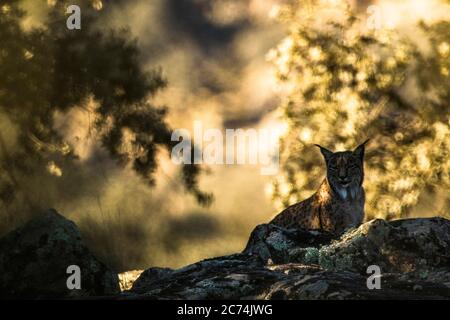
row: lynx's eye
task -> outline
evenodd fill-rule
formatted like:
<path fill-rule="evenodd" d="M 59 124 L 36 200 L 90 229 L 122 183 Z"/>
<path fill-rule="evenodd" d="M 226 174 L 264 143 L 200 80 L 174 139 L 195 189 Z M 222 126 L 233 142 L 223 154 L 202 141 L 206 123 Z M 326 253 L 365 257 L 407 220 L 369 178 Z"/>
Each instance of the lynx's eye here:
<path fill-rule="evenodd" d="M 358 166 L 357 162 L 353 160 L 350 160 L 348 164 L 348 168 L 353 169 L 357 168 Z"/>
<path fill-rule="evenodd" d="M 330 162 L 328 168 L 329 166 L 329 169 L 333 171 L 337 170 L 337 164 L 333 162 Z"/>

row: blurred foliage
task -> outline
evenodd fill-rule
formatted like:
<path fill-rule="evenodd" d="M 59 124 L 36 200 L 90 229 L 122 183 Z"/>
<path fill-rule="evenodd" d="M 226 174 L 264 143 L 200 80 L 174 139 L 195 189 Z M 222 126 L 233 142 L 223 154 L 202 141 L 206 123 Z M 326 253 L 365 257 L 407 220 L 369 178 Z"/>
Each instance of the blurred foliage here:
<path fill-rule="evenodd" d="M 272 192 L 276 205 L 281 208 L 309 197 L 316 189 L 325 174 L 324 164 L 313 143 L 318 143 L 334 151 L 351 150 L 367 138 L 372 139 L 366 149 L 365 169 L 366 217 L 395 218 L 409 216 L 414 208 L 431 197 L 430 212 L 420 213 L 430 215 L 447 215 L 450 208 L 450 98 L 450 21 L 441 21 L 428 25 L 421 22 L 416 26 L 417 39 L 411 39 L 398 30 L 388 29 L 370 30 L 363 19 L 359 19 L 343 1 L 323 1 L 310 2 L 308 6 L 299 1 L 281 10 L 278 17 L 289 27 L 288 36 L 267 56 L 275 65 L 282 85 L 288 92 L 288 97 L 279 108 L 283 118 L 290 128 L 281 141 L 281 173 L 274 182 Z"/>
<path fill-rule="evenodd" d="M 152 176 L 157 166 L 155 158 L 160 147 L 170 150 L 175 142 L 171 142 L 171 130 L 165 122 L 166 108 L 153 105 L 151 99 L 167 85 L 159 70 L 147 72 L 141 66 L 137 44 L 126 31 L 106 31 L 96 25 L 101 7 L 101 1 L 40 1 L 36 4 L 47 10 L 46 20 L 29 28 L 24 28 L 23 23 L 28 17 L 19 0 L 2 1 L 0 6 L 0 112 L 2 120 L 0 140 L 0 197 L 5 209 L 17 200 L 31 207 L 35 205 L 28 195 L 34 192 L 27 184 L 27 177 L 40 175 L 48 171 L 53 174 L 55 183 L 64 172 L 61 168 L 77 162 L 77 157 L 72 148 L 55 129 L 54 112 L 66 112 L 74 107 L 95 106 L 86 111 L 91 113 L 96 134 L 109 154 L 123 166 L 128 164 L 151 185 L 155 184 Z M 197 181 L 200 167 L 186 164 L 182 171 L 182 178 L 187 189 L 194 194 L 200 203 L 205 204 L 211 200 L 210 195 L 198 190 Z M 82 9 L 82 29 L 70 31 L 66 27 L 66 8 L 68 4 L 78 4 Z M 77 170 L 74 164 L 71 169 Z"/>

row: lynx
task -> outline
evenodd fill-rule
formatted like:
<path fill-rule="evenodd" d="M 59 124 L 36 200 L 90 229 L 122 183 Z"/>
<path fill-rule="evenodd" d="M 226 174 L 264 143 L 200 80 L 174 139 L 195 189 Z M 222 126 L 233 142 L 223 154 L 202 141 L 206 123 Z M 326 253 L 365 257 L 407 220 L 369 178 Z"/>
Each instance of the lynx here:
<path fill-rule="evenodd" d="M 364 164 L 363 164 L 366 140 L 353 151 L 333 152 L 321 146 L 316 144 L 320 149 L 325 161 L 327 170 L 327 175 L 316 192 L 309 198 L 301 202 L 292 205 L 288 207 L 276 216 L 270 223 L 287 228 L 319 229 L 336 234 L 340 234 L 345 230 L 351 227 L 357 226 L 362 223 L 364 216 L 365 193 L 362 185 L 364 177 Z"/>

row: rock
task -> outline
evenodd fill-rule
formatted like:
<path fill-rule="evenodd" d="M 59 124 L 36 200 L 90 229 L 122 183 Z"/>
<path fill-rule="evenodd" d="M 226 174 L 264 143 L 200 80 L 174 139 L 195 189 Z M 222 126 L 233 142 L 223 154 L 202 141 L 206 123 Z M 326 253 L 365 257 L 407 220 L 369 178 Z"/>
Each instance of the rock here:
<path fill-rule="evenodd" d="M 53 210 L 49 210 L 45 214 L 33 219 L 20 228 L 13 231 L 0 239 L 0 298 L 29 298 L 33 299 L 48 298 L 59 298 L 89 296 L 99 296 L 115 294 L 119 293 L 118 277 L 105 265 L 93 256 L 82 242 L 80 232 L 72 221 L 68 220 Z M 65 272 L 70 265 L 78 265 L 81 270 L 81 290 L 68 290 L 66 282 L 70 275 Z"/>
<path fill-rule="evenodd" d="M 276 279 L 280 276 L 266 268 L 258 259 L 247 255 L 238 254 L 217 258 L 204 260 L 177 270 L 160 270 L 154 268 L 150 268 L 148 273 L 144 274 L 136 281 L 137 283 L 124 297 L 136 299 L 232 299 L 237 299 L 254 294 L 255 290 L 266 288 L 271 281 Z"/>
<path fill-rule="evenodd" d="M 177 270 L 152 268 L 143 273 L 131 290 L 117 298 L 121 299 L 450 299 L 450 291 L 447 286 L 450 281 L 449 259 L 450 237 L 450 221 L 442 218 L 430 218 L 428 219 L 410 219 L 393 221 L 373 220 L 347 232 L 337 240 L 329 234 L 314 231 L 286 229 L 271 225 L 258 225 L 252 233 L 243 253 L 204 260 Z M 368 289 L 366 267 L 376 263 L 381 269 L 381 289 Z"/>
<path fill-rule="evenodd" d="M 263 299 L 303 299 L 301 300 L 322 299 L 345 300 L 352 299 L 449 299 L 450 295 L 449 291 L 443 284 L 421 281 L 413 282 L 405 280 L 400 280 L 397 275 L 390 274 L 382 277 L 381 289 L 377 289 L 369 290 L 366 285 L 367 278 L 357 273 L 346 271 L 329 271 L 308 266 L 291 264 L 292 265 L 282 267 L 284 271 L 289 270 L 288 274 L 272 284 L 263 294 L 257 297 Z M 421 287 L 420 292 L 417 292 L 417 287 Z"/>
<path fill-rule="evenodd" d="M 450 299 L 450 221 L 442 218 L 410 219 L 392 221 L 374 220 L 348 231 L 339 238 L 335 238 L 330 234 L 299 229 L 286 229 L 270 224 L 259 225 L 254 229 L 243 252 L 201 261 L 179 269 L 155 268 L 133 272 L 132 277 L 139 276 L 132 286 L 128 278 L 126 285 L 129 290 L 119 293 L 118 277 L 91 254 L 81 240 L 80 234 L 74 223 L 64 218 L 53 209 L 0 239 L 0 298 L 72 298 L 83 297 L 125 299 Z M 77 265 L 81 268 L 82 290 L 68 290 L 66 284 L 67 276 L 66 270 L 69 265 Z M 367 269 L 372 264 L 381 268 L 380 289 L 369 289 Z"/>
<path fill-rule="evenodd" d="M 431 269 L 435 272 L 450 265 L 450 221 L 443 218 L 418 218 L 416 219 L 405 219 L 388 222 L 380 219 L 370 221 L 355 229 L 350 230 L 338 239 L 334 239 L 332 235 L 315 231 L 296 229 L 287 230 L 273 225 L 258 225 L 252 233 L 244 253 L 259 257 L 263 262 L 272 261 L 277 264 L 290 262 L 309 264 L 319 264 L 322 268 L 330 270 L 346 270 L 365 274 L 368 266 L 374 264 L 379 266 L 385 272 L 407 273 L 413 272 L 424 277 Z"/>
<path fill-rule="evenodd" d="M 162 268 L 154 267 L 146 270 L 141 273 L 137 278 L 130 289 L 134 290 L 134 291 L 138 292 L 140 291 L 145 292 L 145 288 L 153 284 L 154 283 L 162 280 L 169 275 L 170 275 L 173 270 L 169 268 Z"/>
<path fill-rule="evenodd" d="M 374 220 L 366 223 L 344 235 L 340 240 L 330 245 L 322 247 L 319 252 L 319 264 L 326 269 L 343 270 L 349 270 L 365 274 L 368 265 L 374 264 L 379 266 L 383 272 L 409 273 L 414 272 L 423 276 L 426 272 L 435 271 L 443 268 L 448 270 L 450 263 L 450 221 L 443 218 L 433 218 L 419 219 L 408 219 L 389 222 L 382 220 Z"/>
<path fill-rule="evenodd" d="M 262 261 L 266 263 L 269 259 L 274 263 L 283 263 L 292 261 L 296 261 L 300 258 L 294 258 L 299 255 L 305 258 L 313 259 L 314 249 L 322 245 L 330 243 L 334 237 L 332 234 L 306 230 L 302 229 L 287 229 L 271 224 L 261 224 L 256 227 L 251 234 L 247 245 L 243 252 L 245 254 L 256 256 Z"/>

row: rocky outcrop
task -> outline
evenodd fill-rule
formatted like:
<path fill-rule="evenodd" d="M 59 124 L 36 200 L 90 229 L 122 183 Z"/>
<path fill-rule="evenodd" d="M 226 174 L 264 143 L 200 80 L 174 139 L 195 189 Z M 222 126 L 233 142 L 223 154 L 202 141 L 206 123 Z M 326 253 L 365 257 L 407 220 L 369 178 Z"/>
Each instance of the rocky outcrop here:
<path fill-rule="evenodd" d="M 83 243 L 76 225 L 51 209 L 43 215 L 32 220 L 25 225 L 0 239 L 0 298 L 77 298 L 82 297 L 124 299 L 450 299 L 450 221 L 443 218 L 409 219 L 392 221 L 372 220 L 337 237 L 327 233 L 298 229 L 286 229 L 270 224 L 259 225 L 254 229 L 243 252 L 201 261 L 179 269 L 159 268 L 150 268 L 142 272 L 137 270 L 122 275 L 122 288 L 129 289 L 119 294 L 119 283 L 117 275 L 92 255 Z M 66 283 L 69 276 L 66 272 L 68 265 L 78 265 L 81 270 L 81 290 L 68 290 Z M 375 265 L 381 270 L 380 289 L 368 289 L 368 267 Z M 133 280 L 139 274 L 138 280 Z"/>
<path fill-rule="evenodd" d="M 39 299 L 44 298 L 61 298 L 91 296 L 101 296 L 119 293 L 118 276 L 91 254 L 82 241 L 79 230 L 73 222 L 64 218 L 54 210 L 50 210 L 44 214 L 30 221 L 22 227 L 8 234 L 0 240 L 0 298 L 6 299 L 23 298 Z M 66 269 L 71 265 L 79 266 L 81 273 L 81 289 L 69 290 L 66 283 L 69 276 Z"/>
<path fill-rule="evenodd" d="M 205 260 L 176 270 L 155 268 L 151 268 L 142 273 L 131 289 L 123 293 L 119 298 L 126 299 L 324 299 L 450 299 L 450 221 L 442 218 L 430 218 L 428 219 L 408 219 L 389 222 L 382 220 L 373 220 L 345 233 L 342 237 L 335 239 L 332 235 L 314 231 L 300 230 L 288 230 L 272 225 L 259 225 L 252 233 L 245 249 L 242 253 Z M 367 269 L 371 265 L 377 265 L 381 271 L 381 289 L 369 289 L 367 285 L 368 278 Z"/>

